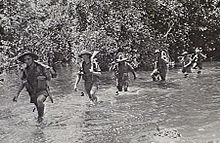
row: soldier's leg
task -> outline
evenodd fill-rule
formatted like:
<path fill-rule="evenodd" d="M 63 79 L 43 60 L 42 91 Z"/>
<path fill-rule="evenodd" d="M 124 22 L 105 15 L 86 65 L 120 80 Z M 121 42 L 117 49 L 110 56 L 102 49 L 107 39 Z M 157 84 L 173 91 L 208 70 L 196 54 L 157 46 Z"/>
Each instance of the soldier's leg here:
<path fill-rule="evenodd" d="M 161 70 L 160 73 L 161 81 L 165 81 L 166 80 L 166 76 L 167 72 L 164 68 L 164 70 Z"/>
<path fill-rule="evenodd" d="M 124 91 L 128 91 L 128 84 L 129 86 L 128 81 L 127 79 L 124 83 Z"/>
<path fill-rule="evenodd" d="M 116 78 L 116 86 L 118 90 L 118 91 L 122 91 L 122 80 L 118 78 L 117 80 Z"/>
<path fill-rule="evenodd" d="M 123 81 L 124 91 L 126 91 L 128 90 L 129 81 L 129 78 L 127 74 L 126 77 L 125 75 Z"/>
<path fill-rule="evenodd" d="M 97 83 L 93 83 L 90 93 L 91 96 L 93 101 L 97 102 L 97 98 L 96 93 L 98 90 L 98 84 Z"/>
<path fill-rule="evenodd" d="M 156 82 L 156 76 L 153 74 L 151 74 L 151 76 L 154 82 L 155 80 Z"/>
<path fill-rule="evenodd" d="M 154 82 L 155 81 L 157 80 L 158 71 L 157 70 L 153 70 L 152 74 L 151 72 L 151 76 Z"/>
<path fill-rule="evenodd" d="M 157 82 L 158 81 L 162 80 L 161 76 L 158 74 L 156 77 Z"/>
<path fill-rule="evenodd" d="M 202 69 L 202 63 L 198 63 L 198 72 L 196 73 L 200 74 Z"/>
<path fill-rule="evenodd" d="M 184 78 L 187 78 L 188 76 L 187 68 L 183 67 L 182 68 L 182 73 L 184 74 Z"/>
<path fill-rule="evenodd" d="M 192 69 L 197 69 L 198 63 L 196 62 L 194 63 L 193 64 Z"/>
<path fill-rule="evenodd" d="M 118 84 L 119 86 L 118 78 L 116 78 L 115 81 L 115 85 L 117 89 L 118 90 L 114 93 L 117 95 L 119 94 L 119 88 Z"/>
<path fill-rule="evenodd" d="M 85 90 L 86 92 L 89 97 L 90 100 L 92 100 L 92 97 L 90 92 L 92 88 L 92 82 L 87 82 L 86 80 L 84 84 Z"/>
<path fill-rule="evenodd" d="M 46 100 L 47 96 L 43 94 L 42 94 L 38 96 L 37 99 L 37 104 L 38 116 L 38 120 L 40 123 L 43 119 L 44 111 L 44 103 L 42 103 Z"/>

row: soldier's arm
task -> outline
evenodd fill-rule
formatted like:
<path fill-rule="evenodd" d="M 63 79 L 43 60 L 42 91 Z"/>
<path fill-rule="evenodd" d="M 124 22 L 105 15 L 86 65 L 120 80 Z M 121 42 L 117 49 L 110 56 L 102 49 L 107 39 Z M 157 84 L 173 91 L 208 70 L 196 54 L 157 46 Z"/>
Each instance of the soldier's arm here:
<path fill-rule="evenodd" d="M 207 56 L 201 53 L 201 55 L 205 60 L 207 57 Z"/>
<path fill-rule="evenodd" d="M 186 68 L 192 64 L 192 63 L 191 59 L 187 64 L 184 65 L 184 68 Z"/>
<path fill-rule="evenodd" d="M 79 73 L 76 78 L 75 85 L 74 86 L 74 90 L 77 91 L 77 86 L 81 79 L 81 75 Z"/>
<path fill-rule="evenodd" d="M 131 64 L 127 63 L 129 67 L 130 71 L 133 75 L 134 77 L 134 81 L 136 78 L 136 73 L 134 69 Z"/>
<path fill-rule="evenodd" d="M 180 63 L 183 63 L 183 56 L 178 56 L 177 58 Z"/>
<path fill-rule="evenodd" d="M 192 65 L 193 64 L 194 64 L 196 57 L 196 56 L 192 57 L 188 57 L 189 60 L 188 63 L 184 62 L 184 68 L 186 68 Z"/>
<path fill-rule="evenodd" d="M 82 71 L 79 71 L 77 75 L 76 80 L 74 86 L 74 90 L 77 91 L 77 86 L 81 79 L 82 73 Z"/>
<path fill-rule="evenodd" d="M 19 97 L 20 93 L 23 89 L 25 86 L 23 82 L 19 85 L 19 87 L 17 93 L 15 97 L 16 97 L 16 99 Z"/>
<path fill-rule="evenodd" d="M 136 78 L 136 74 L 134 70 L 133 69 L 132 73 L 134 77 L 134 81 Z"/>
<path fill-rule="evenodd" d="M 24 88 L 27 81 L 25 80 L 25 76 L 23 72 L 22 75 L 21 80 L 22 80 L 18 88 L 18 90 L 16 94 L 13 99 L 14 102 L 17 102 L 18 96 L 19 98 L 20 93 L 23 89 Z"/>
<path fill-rule="evenodd" d="M 158 69 L 158 61 L 155 61 L 154 64 L 154 69 Z"/>
<path fill-rule="evenodd" d="M 192 62 L 197 62 L 198 60 L 198 55 L 196 55 L 198 54 L 194 55 L 191 59 Z"/>

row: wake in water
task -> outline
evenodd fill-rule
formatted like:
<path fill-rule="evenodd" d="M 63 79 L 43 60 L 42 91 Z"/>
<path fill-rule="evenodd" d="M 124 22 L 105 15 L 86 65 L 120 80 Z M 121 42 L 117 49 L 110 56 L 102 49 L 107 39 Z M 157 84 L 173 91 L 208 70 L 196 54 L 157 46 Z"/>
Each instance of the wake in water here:
<path fill-rule="evenodd" d="M 199 78 L 196 77 L 197 73 L 193 73 L 187 78 L 183 78 L 178 71 L 170 71 L 169 76 L 166 82 L 153 82 L 151 81 L 149 72 L 138 72 L 136 82 L 131 82 L 127 92 L 119 92 L 119 95 L 115 95 L 117 89 L 114 85 L 114 81 L 101 81 L 99 89 L 97 93 L 98 99 L 98 103 L 94 104 L 90 102 L 87 96 L 80 96 L 83 91 L 83 83 L 80 83 L 78 92 L 74 92 L 73 88 L 70 84 L 74 79 L 76 73 L 69 70 L 62 69 L 62 74 L 50 83 L 51 86 L 50 91 L 54 98 L 54 104 L 50 103 L 49 99 L 45 101 L 46 106 L 44 120 L 40 123 L 36 122 L 37 115 L 36 112 L 32 112 L 33 106 L 28 103 L 26 92 L 22 92 L 19 101 L 15 104 L 9 104 L 16 91 L 17 75 L 7 75 L 4 82 L 9 89 L 3 86 L 0 89 L 5 91 L 0 96 L 0 103 L 1 107 L 0 112 L 0 142 L 22 142 L 27 143 L 32 142 L 36 143 L 43 142 L 49 142 L 53 143 L 60 142 L 75 142 L 106 143 L 111 142 L 115 143 L 126 142 L 137 142 L 141 143 L 152 142 L 160 143 L 169 142 L 176 142 L 183 143 L 219 141 L 218 135 L 220 131 L 219 118 L 219 99 L 220 86 L 218 81 L 220 76 L 219 74 L 220 68 L 210 67 L 206 66 Z"/>

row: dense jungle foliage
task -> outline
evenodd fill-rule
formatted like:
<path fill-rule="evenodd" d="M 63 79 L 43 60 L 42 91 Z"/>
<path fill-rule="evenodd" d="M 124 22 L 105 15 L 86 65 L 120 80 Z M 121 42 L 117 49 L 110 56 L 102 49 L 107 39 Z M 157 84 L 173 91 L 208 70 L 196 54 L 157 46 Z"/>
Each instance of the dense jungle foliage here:
<path fill-rule="evenodd" d="M 82 49 L 99 50 L 100 54 L 98 56 L 101 68 L 106 69 L 116 56 L 118 52 L 124 52 L 130 59 L 134 60 L 137 68 L 148 69 L 152 68 L 153 53 L 157 48 L 162 49 L 168 52 L 172 61 L 178 61 L 177 57 L 185 50 L 192 53 L 196 47 L 202 47 L 203 51 L 210 58 L 216 60 L 220 60 L 220 36 L 219 31 L 220 15 L 219 0 L 126 0 L 36 0 L 2 0 L 0 3 L 0 42 L 2 57 L 4 57 L 5 64 L 10 63 L 16 59 L 17 55 L 27 49 L 35 52 L 40 55 L 42 61 L 47 61 L 49 51 L 54 53 L 57 60 L 76 62 L 77 55 Z"/>

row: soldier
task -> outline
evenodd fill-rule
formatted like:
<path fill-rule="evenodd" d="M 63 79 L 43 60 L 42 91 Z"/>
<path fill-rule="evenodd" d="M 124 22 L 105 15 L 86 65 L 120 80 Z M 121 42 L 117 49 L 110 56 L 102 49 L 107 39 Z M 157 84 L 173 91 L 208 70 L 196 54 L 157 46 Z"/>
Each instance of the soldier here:
<path fill-rule="evenodd" d="M 188 51 L 187 53 L 186 51 L 182 53 L 182 57 L 181 57 L 180 61 L 182 64 L 182 71 L 184 74 L 185 79 L 187 76 L 188 78 L 189 73 L 191 73 L 192 60 L 189 54 L 188 55 Z"/>
<path fill-rule="evenodd" d="M 166 60 L 165 62 L 165 59 L 161 57 L 161 53 L 160 50 L 156 49 L 158 50 L 154 50 L 156 51 L 154 52 L 156 60 L 155 59 L 154 65 L 154 69 L 152 73 L 151 72 L 151 76 L 154 82 L 155 81 L 162 79 L 161 80 L 161 81 L 165 81 L 166 79 L 167 70 L 168 66 L 167 64 L 168 64 Z"/>
<path fill-rule="evenodd" d="M 81 79 L 81 76 L 84 81 L 84 86 L 85 90 L 88 95 L 90 100 L 94 102 L 97 102 L 97 98 L 96 95 L 95 95 L 98 89 L 98 78 L 100 74 L 101 76 L 101 70 L 97 62 L 95 62 L 92 58 L 91 60 L 92 54 L 92 53 L 86 50 L 83 50 L 79 55 L 79 57 L 83 59 L 82 63 L 80 65 L 80 69 L 77 76 L 74 88 L 75 91 L 77 91 L 77 86 Z"/>
<path fill-rule="evenodd" d="M 200 48 L 196 48 L 195 50 L 195 54 L 193 58 L 192 59 L 193 63 L 194 61 L 193 68 L 193 69 L 197 69 L 198 67 L 198 69 L 197 73 L 200 74 L 202 69 L 202 60 L 207 58 L 207 56 L 203 54 L 202 53 L 202 49 Z"/>
<path fill-rule="evenodd" d="M 21 78 L 22 82 L 18 90 L 17 95 L 14 96 L 13 101 L 17 103 L 17 99 L 24 87 L 26 87 L 28 94 L 29 92 L 30 99 L 30 103 L 34 103 L 37 109 L 38 113 L 38 120 L 40 123 L 43 119 L 44 111 L 44 103 L 43 103 L 46 99 L 49 96 L 52 102 L 53 102 L 52 98 L 49 94 L 48 89 L 49 88 L 47 82 L 48 81 L 51 79 L 51 75 L 49 71 L 44 67 L 38 63 L 33 60 L 38 60 L 38 55 L 35 54 L 31 52 L 26 52 L 24 53 L 18 57 L 18 60 L 24 63 L 25 63 L 26 67 L 23 69 Z"/>
<path fill-rule="evenodd" d="M 127 58 L 123 58 L 125 57 L 121 54 L 119 54 L 119 59 L 117 59 L 113 66 L 110 69 L 110 70 L 115 71 L 116 82 L 116 86 L 118 91 L 116 91 L 116 93 L 117 95 L 120 90 L 121 92 L 124 87 L 124 91 L 127 91 L 128 90 L 129 82 L 129 77 L 128 73 L 131 72 L 132 72 L 132 73 L 134 77 L 134 81 L 136 78 L 136 74 L 133 67 L 127 62 Z"/>

